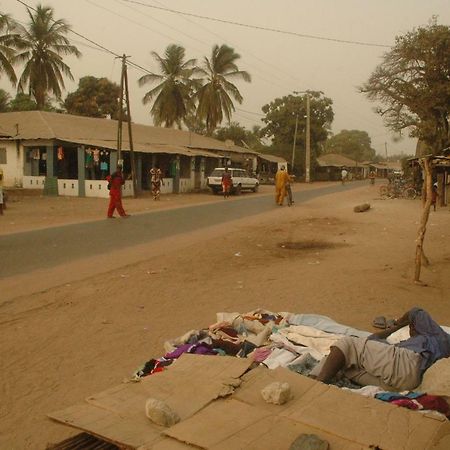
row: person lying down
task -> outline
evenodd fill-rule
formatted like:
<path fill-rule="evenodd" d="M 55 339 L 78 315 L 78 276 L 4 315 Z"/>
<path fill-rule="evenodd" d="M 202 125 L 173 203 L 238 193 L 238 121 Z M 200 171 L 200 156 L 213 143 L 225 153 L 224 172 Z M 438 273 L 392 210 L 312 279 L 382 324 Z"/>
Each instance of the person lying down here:
<path fill-rule="evenodd" d="M 360 385 L 376 385 L 386 390 L 397 391 L 412 390 L 420 384 L 425 371 L 438 360 L 450 356 L 450 336 L 432 318 L 425 310 L 415 307 L 396 320 L 394 326 L 385 330 L 373 334 L 366 338 L 347 336 L 342 338 L 330 347 L 330 353 L 310 372 L 310 377 L 326 383 L 341 373 L 347 378 Z M 386 338 L 396 331 L 408 325 L 410 338 L 393 345 L 387 342 Z"/>

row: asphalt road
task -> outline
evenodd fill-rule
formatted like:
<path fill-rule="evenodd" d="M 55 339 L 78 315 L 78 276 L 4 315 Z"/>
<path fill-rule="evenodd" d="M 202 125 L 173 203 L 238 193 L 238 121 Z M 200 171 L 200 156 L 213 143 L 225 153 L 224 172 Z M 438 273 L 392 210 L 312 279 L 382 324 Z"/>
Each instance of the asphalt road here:
<path fill-rule="evenodd" d="M 49 228 L 0 236 L 0 279 L 29 272 L 38 269 L 55 267 L 60 264 L 109 252 L 113 246 L 115 250 L 145 243 L 245 217 L 268 212 L 278 207 L 274 204 L 273 195 L 253 196 L 249 194 L 233 201 L 224 200 L 219 202 L 192 206 L 135 215 L 127 219 L 104 220 Z M 362 185 L 358 182 L 352 182 L 343 186 L 339 184 L 294 193 L 295 205 L 315 198 L 319 196 L 352 189 Z"/>

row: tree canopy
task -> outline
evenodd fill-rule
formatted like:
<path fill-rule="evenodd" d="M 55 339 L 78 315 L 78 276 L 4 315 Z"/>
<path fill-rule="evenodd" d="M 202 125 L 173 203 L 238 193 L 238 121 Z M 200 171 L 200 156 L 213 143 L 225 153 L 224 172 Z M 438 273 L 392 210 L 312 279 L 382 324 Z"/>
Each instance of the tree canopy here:
<path fill-rule="evenodd" d="M 19 34 L 16 32 L 17 28 L 17 24 L 9 15 L 0 13 L 0 76 L 5 74 L 11 83 L 15 85 L 17 81 L 16 74 L 13 67 L 15 60 L 17 48 L 19 48 L 21 44 L 21 40 Z"/>
<path fill-rule="evenodd" d="M 195 95 L 198 100 L 197 113 L 197 117 L 201 120 L 205 121 L 208 134 L 212 134 L 215 128 L 223 121 L 224 117 L 230 122 L 232 113 L 235 109 L 232 99 L 242 104 L 243 98 L 239 90 L 230 80 L 241 79 L 247 82 L 251 81 L 250 73 L 240 70 L 235 62 L 240 59 L 240 55 L 235 53 L 234 49 L 225 45 L 215 45 L 212 50 L 211 57 L 205 57 L 200 73 L 205 77 L 202 85 L 197 91 Z"/>
<path fill-rule="evenodd" d="M 325 142 L 325 152 L 330 153 L 335 153 L 343 155 L 356 161 L 372 161 L 376 155 L 376 151 L 371 146 L 371 139 L 366 131 L 354 130 L 342 130 L 337 134 L 332 136 Z"/>
<path fill-rule="evenodd" d="M 441 150 L 449 145 L 450 81 L 450 27 L 436 24 L 433 20 L 427 27 L 420 27 L 397 38 L 392 49 L 385 54 L 382 62 L 371 75 L 367 83 L 362 86 L 361 90 L 371 100 L 381 102 L 382 106 L 378 108 L 378 112 L 383 116 L 387 126 L 396 131 L 408 130 L 412 137 L 417 137 L 431 147 L 434 154 L 438 154 Z"/>
<path fill-rule="evenodd" d="M 227 126 L 218 128 L 215 132 L 214 137 L 222 141 L 231 140 L 238 146 L 246 146 L 253 149 L 259 149 L 263 147 L 263 146 L 259 138 L 260 127 L 256 126 L 251 130 L 246 129 L 245 127 L 241 125 L 237 122 L 232 122 Z"/>
<path fill-rule="evenodd" d="M 69 114 L 73 114 L 92 117 L 97 117 L 104 118 L 108 116 L 117 120 L 119 107 L 118 99 L 120 96 L 120 86 L 112 82 L 106 78 L 97 78 L 93 76 L 86 76 L 80 79 L 78 89 L 73 92 L 68 94 L 65 100 L 64 105 Z"/>
<path fill-rule="evenodd" d="M 176 123 L 180 128 L 182 122 L 188 114 L 192 112 L 194 108 L 192 100 L 192 95 L 195 82 L 192 78 L 195 70 L 195 59 L 185 60 L 185 49 L 181 46 L 172 44 L 167 47 L 163 58 L 156 52 L 151 53 L 154 58 L 159 64 L 161 74 L 147 74 L 141 77 L 138 81 L 140 86 L 150 83 L 158 82 L 158 85 L 146 93 L 143 99 L 143 103 L 146 104 L 154 100 L 151 112 L 153 118 L 154 124 L 158 126 L 162 124 L 166 127 L 171 127 Z"/>
<path fill-rule="evenodd" d="M 305 149 L 306 123 L 306 95 L 310 96 L 310 127 L 311 161 L 314 165 L 315 157 L 320 154 L 322 143 L 327 139 L 334 116 L 331 99 L 324 96 L 323 92 L 317 91 L 308 91 L 308 94 L 296 95 L 289 95 L 276 99 L 262 107 L 265 116 L 262 120 L 267 125 L 261 130 L 261 134 L 272 140 L 271 153 L 284 157 L 287 161 L 291 160 L 295 129 L 296 117 L 298 121 L 296 140 L 296 149 L 297 155 Z M 304 158 L 295 157 L 295 171 L 303 170 L 304 166 Z"/>
<path fill-rule="evenodd" d="M 65 87 L 64 82 L 64 76 L 74 80 L 69 66 L 64 63 L 63 56 L 67 55 L 82 56 L 75 46 L 71 45 L 66 35 L 71 29 L 64 19 L 55 20 L 53 16 L 53 8 L 38 5 L 34 13 L 27 8 L 30 21 L 27 27 L 18 25 L 18 30 L 21 36 L 21 45 L 22 49 L 17 56 L 17 60 L 25 63 L 22 74 L 19 80 L 18 87 L 19 92 L 25 92 L 27 85 L 29 94 L 33 96 L 39 109 L 43 109 L 49 93 L 53 94 L 57 99 L 61 98 L 62 91 Z"/>

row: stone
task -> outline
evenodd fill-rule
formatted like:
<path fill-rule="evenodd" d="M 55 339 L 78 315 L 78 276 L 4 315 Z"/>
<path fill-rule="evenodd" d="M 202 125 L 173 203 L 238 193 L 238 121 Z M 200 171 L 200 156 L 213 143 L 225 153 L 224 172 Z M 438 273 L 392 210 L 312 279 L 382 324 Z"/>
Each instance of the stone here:
<path fill-rule="evenodd" d="M 355 206 L 353 210 L 355 211 L 353 212 L 364 212 L 369 210 L 371 206 L 367 203 L 363 203 L 363 204 Z"/>
<path fill-rule="evenodd" d="M 291 397 L 291 390 L 289 384 L 285 382 L 283 383 L 277 382 L 273 382 L 262 389 L 261 394 L 264 400 L 268 403 L 277 404 L 281 405 L 287 402 Z"/>
<path fill-rule="evenodd" d="M 302 434 L 296 438 L 289 448 L 289 450 L 329 450 L 329 443 L 326 441 L 321 439 L 317 436 L 313 434 Z"/>
<path fill-rule="evenodd" d="M 147 417 L 154 423 L 165 427 L 169 427 L 179 422 L 180 418 L 177 413 L 170 408 L 165 402 L 158 400 L 154 398 L 150 398 L 146 401 L 145 408 L 145 412 Z"/>

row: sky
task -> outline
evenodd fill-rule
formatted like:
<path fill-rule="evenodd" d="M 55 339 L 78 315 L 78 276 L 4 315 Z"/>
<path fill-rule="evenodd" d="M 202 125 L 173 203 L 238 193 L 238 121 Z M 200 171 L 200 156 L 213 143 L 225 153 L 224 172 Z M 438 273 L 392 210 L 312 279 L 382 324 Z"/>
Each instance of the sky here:
<path fill-rule="evenodd" d="M 115 56 L 125 54 L 142 69 L 129 66 L 128 71 L 132 121 L 151 125 L 150 105 L 143 105 L 142 98 L 151 86 L 138 87 L 137 80 L 147 72 L 158 72 L 158 66 L 151 54 L 152 50 L 162 55 L 167 46 L 174 43 L 185 47 L 187 58 L 196 58 L 199 64 L 205 56 L 209 56 L 214 44 L 227 44 L 241 55 L 237 65 L 251 74 L 252 83 L 235 82 L 245 100 L 237 105 L 232 120 L 250 129 L 254 125 L 262 125 L 262 106 L 294 91 L 317 90 L 332 99 L 335 116 L 332 126 L 333 134 L 345 129 L 367 130 L 372 141 L 372 147 L 382 156 L 401 153 L 414 154 L 416 141 L 406 136 L 399 139 L 384 126 L 381 117 L 374 112 L 376 105 L 357 90 L 368 78 L 395 41 L 395 37 L 406 33 L 419 26 L 427 25 L 432 17 L 436 15 L 439 24 L 450 25 L 450 0 L 173 0 L 46 0 L 41 3 L 54 9 L 56 19 L 64 18 L 76 33 L 68 36 L 83 54 L 81 58 L 70 57 L 66 59 L 75 81 L 66 80 L 66 90 L 63 97 L 77 88 L 79 79 L 84 76 L 106 77 L 116 83 L 120 82 L 121 61 Z M 0 0 L 0 12 L 9 14 L 24 25 L 28 20 L 25 6 L 17 0 Z M 199 15 L 224 21 L 251 25 L 247 27 L 194 17 Z M 14 89 L 3 76 L 0 87 L 14 94 Z M 31 0 L 22 0 L 29 6 L 36 7 L 38 2 Z M 272 32 L 260 28 L 276 29 L 284 32 Z M 108 50 L 101 50 L 96 43 Z"/>

